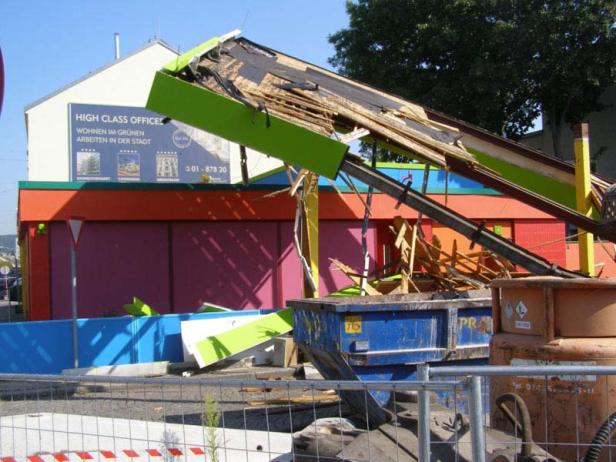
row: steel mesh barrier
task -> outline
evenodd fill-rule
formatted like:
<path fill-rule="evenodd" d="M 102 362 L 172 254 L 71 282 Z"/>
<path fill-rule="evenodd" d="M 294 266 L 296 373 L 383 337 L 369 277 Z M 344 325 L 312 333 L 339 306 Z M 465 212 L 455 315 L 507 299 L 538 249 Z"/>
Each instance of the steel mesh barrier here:
<path fill-rule="evenodd" d="M 531 366 L 484 366 L 431 368 L 428 372 L 429 379 L 473 377 L 482 382 L 483 406 L 481 410 L 486 424 L 484 431 L 484 452 L 487 461 L 537 460 L 542 461 L 581 461 L 588 462 L 616 460 L 616 437 L 611 433 L 616 427 L 616 367 L 590 365 L 558 365 L 550 364 Z M 498 448 L 507 442 L 511 448 L 505 451 Z"/>
<path fill-rule="evenodd" d="M 417 381 L 372 382 L 311 380 L 216 380 L 199 378 L 139 378 L 96 376 L 0 375 L 0 462 L 52 462 L 96 460 L 227 461 L 494 461 L 609 461 L 616 456 L 616 446 L 611 433 L 616 427 L 614 400 L 616 367 L 600 366 L 542 366 L 419 367 Z M 389 421 L 374 426 L 369 405 L 360 413 L 339 397 L 349 392 L 364 397 L 366 404 L 374 393 L 389 393 L 390 399 L 384 410 Z"/>
<path fill-rule="evenodd" d="M 415 460 L 433 449 L 430 415 L 437 416 L 443 427 L 450 426 L 445 439 L 440 436 L 439 444 L 451 453 L 466 452 L 470 461 L 469 426 L 464 429 L 466 441 L 457 439 L 455 403 L 468 392 L 471 382 L 467 380 L 451 380 L 404 382 L 314 381 L 300 380 L 212 380 L 197 378 L 145 378 L 1 374 L 0 379 L 0 445 L 2 462 L 26 461 L 30 462 L 96 460 L 232 461 L 341 460 L 380 461 L 387 457 L 395 461 Z M 362 394 L 367 402 L 371 393 L 391 393 L 391 398 L 387 410 L 391 420 L 378 428 L 372 424 L 369 408 L 361 416 L 339 397 L 346 392 Z M 452 396 L 453 409 L 437 406 L 435 397 L 439 394 Z"/>

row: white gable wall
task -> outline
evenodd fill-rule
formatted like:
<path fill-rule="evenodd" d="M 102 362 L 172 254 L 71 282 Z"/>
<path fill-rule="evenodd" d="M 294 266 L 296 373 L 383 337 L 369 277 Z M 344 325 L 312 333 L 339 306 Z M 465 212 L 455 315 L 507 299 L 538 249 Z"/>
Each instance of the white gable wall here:
<path fill-rule="evenodd" d="M 155 72 L 178 55 L 160 43 L 153 44 L 84 79 L 35 105 L 26 110 L 26 120 L 28 140 L 28 181 L 70 181 L 69 126 L 68 104 L 76 103 L 144 107 L 146 102 Z M 250 176 L 255 176 L 280 166 L 281 162 L 248 149 L 248 168 Z M 239 159 L 239 146 L 232 144 L 230 151 L 230 174 L 232 183 L 242 180 Z"/>

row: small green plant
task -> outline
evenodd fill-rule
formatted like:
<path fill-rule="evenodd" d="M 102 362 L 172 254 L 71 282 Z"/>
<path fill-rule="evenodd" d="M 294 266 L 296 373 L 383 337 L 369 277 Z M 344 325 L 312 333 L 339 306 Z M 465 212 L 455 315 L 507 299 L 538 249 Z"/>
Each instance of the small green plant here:
<path fill-rule="evenodd" d="M 217 402 L 211 395 L 206 394 L 204 406 L 203 422 L 206 428 L 205 430 L 206 444 L 207 450 L 210 456 L 210 462 L 219 462 L 218 453 L 219 446 L 218 431 L 218 427 L 220 420 L 220 410 Z"/>

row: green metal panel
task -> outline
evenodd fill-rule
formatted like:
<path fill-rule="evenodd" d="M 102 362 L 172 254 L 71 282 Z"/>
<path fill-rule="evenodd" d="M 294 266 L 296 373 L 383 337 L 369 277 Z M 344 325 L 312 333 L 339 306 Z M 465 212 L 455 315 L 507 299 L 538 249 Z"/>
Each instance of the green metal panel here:
<path fill-rule="evenodd" d="M 175 59 L 164 66 L 164 69 L 169 72 L 174 73 L 179 72 L 183 68 L 188 65 L 192 58 L 195 56 L 201 55 L 209 50 L 213 49 L 220 41 L 220 37 L 214 37 L 195 47 L 179 56 Z"/>
<path fill-rule="evenodd" d="M 155 76 L 146 107 L 159 113 L 256 150 L 302 167 L 329 178 L 335 178 L 344 157 L 348 149 L 347 145 L 326 137 L 273 116 L 269 116 L 269 127 L 266 114 L 252 109 L 241 103 L 179 79 L 160 71 Z"/>

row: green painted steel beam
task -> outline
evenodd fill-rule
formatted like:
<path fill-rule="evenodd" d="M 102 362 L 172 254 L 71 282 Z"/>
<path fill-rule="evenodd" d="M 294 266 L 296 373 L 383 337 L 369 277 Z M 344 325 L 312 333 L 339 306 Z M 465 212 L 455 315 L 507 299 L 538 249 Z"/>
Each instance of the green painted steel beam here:
<path fill-rule="evenodd" d="M 551 200 L 574 210 L 576 209 L 576 195 L 575 186 L 524 168 L 494 157 L 486 153 L 470 148 L 466 149 L 472 153 L 480 164 L 498 173 L 505 179 L 517 185 Z M 596 221 L 599 217 L 599 212 L 593 208 L 593 217 Z"/>
<path fill-rule="evenodd" d="M 345 155 L 349 149 L 347 145 L 281 119 L 253 109 L 242 103 L 187 82 L 159 70 L 155 76 L 146 107 L 154 111 L 226 139 L 280 159 L 290 164 L 297 165 L 329 178 L 335 178 Z"/>
<path fill-rule="evenodd" d="M 170 62 L 163 67 L 164 70 L 171 73 L 178 73 L 185 67 L 189 65 L 193 58 L 197 59 L 220 44 L 231 38 L 235 38 L 240 34 L 240 30 L 236 29 L 219 37 L 214 37 L 194 47 L 188 51 L 180 55 L 175 59 Z"/>
<path fill-rule="evenodd" d="M 219 37 L 214 37 L 203 43 L 180 55 L 175 59 L 170 62 L 162 68 L 171 73 L 176 73 L 188 65 L 193 58 L 193 57 L 198 56 L 212 49 L 217 46 L 220 41 Z"/>
<path fill-rule="evenodd" d="M 197 342 L 195 352 L 195 357 L 200 367 L 206 367 L 230 356 L 242 352 L 266 342 L 277 336 L 290 332 L 293 327 L 293 316 L 291 308 L 287 308 L 264 316 L 259 319 Z"/>

